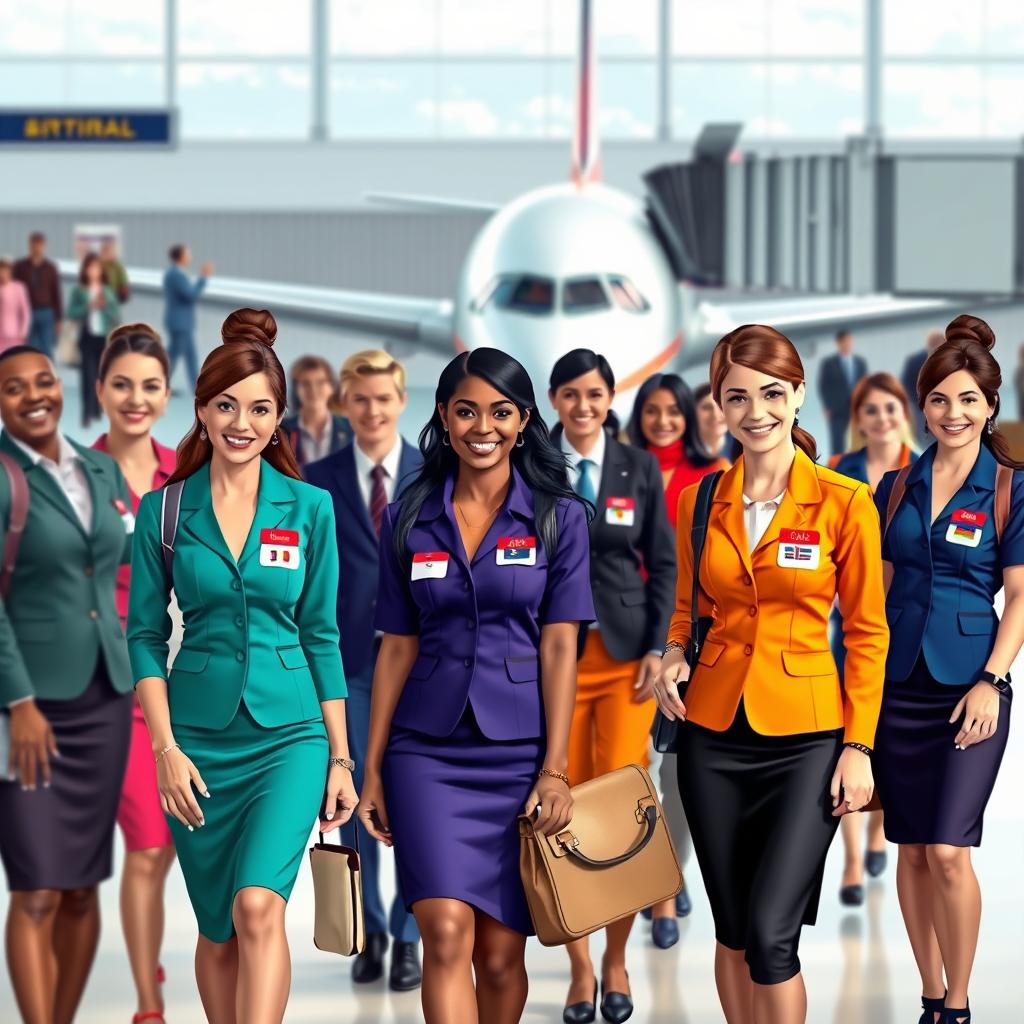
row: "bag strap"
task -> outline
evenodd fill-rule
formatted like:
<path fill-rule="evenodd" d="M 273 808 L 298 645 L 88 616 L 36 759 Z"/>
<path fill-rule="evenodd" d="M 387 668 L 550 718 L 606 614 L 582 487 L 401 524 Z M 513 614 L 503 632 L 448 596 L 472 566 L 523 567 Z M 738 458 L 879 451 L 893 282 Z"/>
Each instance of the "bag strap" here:
<path fill-rule="evenodd" d="M 588 857 L 579 848 L 579 839 L 569 830 L 559 834 L 556 838 L 568 855 L 589 866 L 602 868 L 614 866 L 625 862 L 631 859 L 639 853 L 649 844 L 655 833 L 657 822 L 657 809 L 654 805 L 644 808 L 644 817 L 646 824 L 645 833 L 631 849 L 620 855 L 606 859 L 599 860 Z"/>
<path fill-rule="evenodd" d="M 994 525 L 997 542 L 1001 540 L 1004 528 L 1009 516 L 1013 475 L 1013 469 L 1000 463 L 997 465 L 995 486 L 994 511 Z"/>
<path fill-rule="evenodd" d="M 161 541 L 164 564 L 168 582 L 173 579 L 174 544 L 177 531 L 181 498 L 185 480 L 179 480 L 163 488 L 161 496 Z"/>
<path fill-rule="evenodd" d="M 8 454 L 0 452 L 0 463 L 9 481 L 11 500 L 9 516 L 0 566 L 0 598 L 6 600 L 11 584 L 23 535 L 27 520 L 30 502 L 30 493 L 26 477 L 20 465 Z"/>
<path fill-rule="evenodd" d="M 700 563 L 705 542 L 711 507 L 717 484 L 725 470 L 718 470 L 705 476 L 700 482 L 698 489 L 691 528 L 691 542 L 693 554 L 693 566 L 691 592 L 690 621 L 690 664 L 695 664 L 700 651 L 700 642 L 698 626 L 699 576 Z"/>
<path fill-rule="evenodd" d="M 905 466 L 899 470 L 893 484 L 886 510 L 886 520 L 882 535 L 885 536 L 905 493 L 907 479 L 910 472 L 910 466 Z"/>

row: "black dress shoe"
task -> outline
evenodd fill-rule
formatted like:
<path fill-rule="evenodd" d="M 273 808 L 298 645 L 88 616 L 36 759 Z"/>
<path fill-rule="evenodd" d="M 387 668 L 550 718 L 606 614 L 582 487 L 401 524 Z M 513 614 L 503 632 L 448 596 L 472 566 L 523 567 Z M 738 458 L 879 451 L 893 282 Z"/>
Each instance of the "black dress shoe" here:
<path fill-rule="evenodd" d="M 863 905 L 864 901 L 864 889 L 863 885 L 847 885 L 840 888 L 840 902 L 845 906 L 855 907 Z"/>
<path fill-rule="evenodd" d="M 865 865 L 867 872 L 871 877 L 876 878 L 882 875 L 887 865 L 887 853 L 885 850 L 877 851 L 872 851 L 868 850 L 865 856 Z"/>
<path fill-rule="evenodd" d="M 566 1005 L 563 1010 L 563 1024 L 592 1024 L 595 1020 L 598 985 L 595 979 L 593 1000 Z"/>
<path fill-rule="evenodd" d="M 383 962 L 388 944 L 388 938 L 385 934 L 373 933 L 367 936 L 365 950 L 356 957 L 353 964 L 352 975 L 353 981 L 360 984 L 376 982 L 383 976 Z"/>
<path fill-rule="evenodd" d="M 418 953 L 418 943 L 395 940 L 392 949 L 392 957 L 389 978 L 389 988 L 394 991 L 409 991 L 417 988 L 421 985 L 422 976 Z"/>
<path fill-rule="evenodd" d="M 676 912 L 676 916 L 682 918 L 686 917 L 692 912 L 692 903 L 685 882 L 682 888 L 675 898 Z"/>
<path fill-rule="evenodd" d="M 610 1024 L 621 1024 L 632 1016 L 634 1006 L 631 996 L 623 993 L 603 990 L 600 1008 L 602 1017 Z"/>
<path fill-rule="evenodd" d="M 655 918 L 652 923 L 652 941 L 657 948 L 668 949 L 675 945 L 679 940 L 680 933 L 676 917 L 669 918 Z"/>

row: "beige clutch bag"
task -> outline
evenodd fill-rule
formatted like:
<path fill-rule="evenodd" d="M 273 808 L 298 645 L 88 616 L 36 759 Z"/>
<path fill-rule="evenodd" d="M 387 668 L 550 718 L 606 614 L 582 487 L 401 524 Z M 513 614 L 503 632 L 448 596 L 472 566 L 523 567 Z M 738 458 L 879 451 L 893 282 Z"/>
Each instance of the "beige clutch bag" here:
<path fill-rule="evenodd" d="M 655 788 L 647 771 L 638 765 L 630 765 L 571 788 L 575 808 L 568 828 L 550 837 L 535 832 L 531 818 L 519 816 L 520 869 L 531 917 L 540 942 L 545 945 L 559 945 L 578 939 L 612 922 L 675 895 L 682 887 L 682 874 Z"/>
<path fill-rule="evenodd" d="M 309 849 L 315 899 L 314 944 L 318 949 L 347 956 L 361 953 L 365 946 L 365 931 L 361 885 L 358 828 L 356 829 L 356 849 L 325 843 L 323 833 L 319 833 L 319 842 Z"/>

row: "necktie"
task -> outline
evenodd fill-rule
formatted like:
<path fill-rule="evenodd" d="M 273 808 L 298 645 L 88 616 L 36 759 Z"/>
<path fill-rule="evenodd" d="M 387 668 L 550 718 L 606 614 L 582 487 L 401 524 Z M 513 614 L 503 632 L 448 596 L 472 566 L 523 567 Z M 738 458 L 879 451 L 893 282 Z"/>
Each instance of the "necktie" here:
<path fill-rule="evenodd" d="M 579 474 L 575 489 L 578 496 L 596 506 L 597 495 L 591 472 L 591 468 L 596 468 L 596 464 L 591 459 L 581 459 L 578 464 Z"/>
<path fill-rule="evenodd" d="M 372 479 L 369 508 L 371 520 L 376 533 L 380 533 L 382 517 L 388 501 L 384 485 L 384 479 L 387 474 L 386 468 L 379 464 L 373 467 L 370 474 Z"/>

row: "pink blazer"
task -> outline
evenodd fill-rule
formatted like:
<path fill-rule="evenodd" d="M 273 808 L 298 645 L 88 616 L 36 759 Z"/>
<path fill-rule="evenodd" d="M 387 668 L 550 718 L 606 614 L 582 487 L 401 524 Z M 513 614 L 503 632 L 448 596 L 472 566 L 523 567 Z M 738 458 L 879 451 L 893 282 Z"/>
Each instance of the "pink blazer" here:
<path fill-rule="evenodd" d="M 0 286 L 0 351 L 25 342 L 29 332 L 31 317 L 31 311 L 27 289 L 22 282 L 13 280 Z"/>

